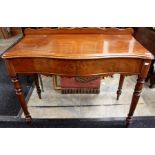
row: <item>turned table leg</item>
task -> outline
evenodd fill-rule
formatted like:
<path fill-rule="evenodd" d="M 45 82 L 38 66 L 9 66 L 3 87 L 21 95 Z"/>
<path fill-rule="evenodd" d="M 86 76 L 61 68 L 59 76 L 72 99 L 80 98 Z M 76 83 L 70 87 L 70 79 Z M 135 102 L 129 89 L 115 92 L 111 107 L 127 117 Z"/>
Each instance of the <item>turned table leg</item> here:
<path fill-rule="evenodd" d="M 15 91 L 20 104 L 23 110 L 26 120 L 27 123 L 30 124 L 32 123 L 32 119 L 30 113 L 28 111 L 27 105 L 25 99 L 24 94 L 23 94 L 21 86 L 18 79 L 17 80 L 17 76 L 13 77 L 11 79 L 14 85 Z"/>
<path fill-rule="evenodd" d="M 125 76 L 126 75 L 120 75 L 119 86 L 118 85 L 117 96 L 117 100 L 119 100 L 119 98 L 122 92 L 122 87 L 124 82 Z"/>
<path fill-rule="evenodd" d="M 132 100 L 130 107 L 129 113 L 127 118 L 126 121 L 126 127 L 128 127 L 131 123 L 133 114 L 137 105 L 139 99 L 141 94 L 142 90 L 145 80 L 144 78 L 138 77 L 137 81 L 133 95 Z"/>
<path fill-rule="evenodd" d="M 138 77 L 137 82 L 135 86 L 135 88 L 133 94 L 131 103 L 130 108 L 128 115 L 126 119 L 126 127 L 128 127 L 131 123 L 133 115 L 137 105 L 139 99 L 143 88 L 143 86 L 145 82 L 145 80 L 147 76 L 150 66 L 150 61 L 146 62 L 148 61 L 144 61 L 141 71 L 140 75 Z"/>
<path fill-rule="evenodd" d="M 37 91 L 37 93 L 39 97 L 40 100 L 41 98 L 41 90 L 39 85 L 39 81 L 38 74 L 34 74 L 34 79 Z"/>

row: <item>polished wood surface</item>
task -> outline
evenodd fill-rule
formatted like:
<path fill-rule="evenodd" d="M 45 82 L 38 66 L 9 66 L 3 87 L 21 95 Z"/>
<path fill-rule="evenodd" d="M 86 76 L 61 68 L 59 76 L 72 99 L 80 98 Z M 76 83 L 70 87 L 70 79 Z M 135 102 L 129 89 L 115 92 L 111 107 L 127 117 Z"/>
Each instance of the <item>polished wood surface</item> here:
<path fill-rule="evenodd" d="M 126 120 L 127 127 L 131 122 L 132 117 L 138 101 L 143 85 L 145 79 L 147 75 L 151 62 L 153 55 L 147 50 L 137 41 L 132 37 L 133 29 L 118 30 L 120 29 L 91 29 L 82 29 L 76 28 L 74 29 L 65 29 L 55 30 L 45 29 L 35 30 L 29 29 L 25 31 L 26 36 L 17 44 L 12 48 L 7 51 L 3 56 L 5 60 L 8 71 L 15 84 L 16 93 L 23 109 L 25 116 L 29 122 L 30 120 L 31 122 L 30 115 L 28 112 L 23 93 L 21 91 L 19 82 L 16 80 L 17 74 L 21 73 L 30 74 L 42 74 L 61 75 L 69 77 L 76 76 L 100 76 L 111 75 L 117 73 L 124 75 L 138 75 L 138 79 L 133 96 L 130 109 L 129 114 Z M 121 88 L 121 82 L 120 84 L 119 91 Z M 37 92 L 40 93 L 39 87 Z"/>
<path fill-rule="evenodd" d="M 29 57 L 27 58 L 36 57 L 54 58 L 71 59 L 90 59 L 112 57 L 117 57 L 121 58 L 123 57 L 146 58 L 151 59 L 152 55 L 138 42 L 130 35 L 116 35 L 94 34 L 53 34 L 51 35 L 28 35 L 23 38 L 18 44 L 6 52 L 3 56 L 3 58 L 14 58 L 18 57 L 22 58 Z"/>
<path fill-rule="evenodd" d="M 15 72 L 20 73 L 31 73 L 50 74 L 68 76 L 86 76 L 110 74 L 116 73 L 131 74 L 140 74 L 142 63 L 143 65 L 143 59 L 139 59 L 135 58 L 136 59 L 130 59 L 130 63 L 128 58 L 117 58 L 119 59 L 114 58 L 102 59 L 81 60 L 73 60 L 61 59 L 41 58 L 16 58 L 12 59 L 8 59 L 7 58 L 6 63 L 8 63 L 8 67 L 11 69 L 14 68 L 11 73 L 11 74 L 15 75 Z M 12 66 L 16 66 L 15 68 Z"/>

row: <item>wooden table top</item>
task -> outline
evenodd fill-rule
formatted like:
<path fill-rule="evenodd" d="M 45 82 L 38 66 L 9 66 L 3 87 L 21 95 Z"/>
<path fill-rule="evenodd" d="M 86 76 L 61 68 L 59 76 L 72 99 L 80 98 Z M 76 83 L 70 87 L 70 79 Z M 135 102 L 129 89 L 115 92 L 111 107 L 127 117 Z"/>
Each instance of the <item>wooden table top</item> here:
<path fill-rule="evenodd" d="M 15 58 L 20 57 L 25 58 L 30 57 L 46 57 L 50 58 L 73 59 L 92 59 L 97 58 L 120 57 L 139 58 L 152 59 L 153 57 L 151 53 L 146 49 L 137 41 L 131 36 L 133 35 L 118 35 L 96 34 L 51 34 L 53 35 L 47 34 L 40 34 L 36 35 L 30 34 L 25 36 L 22 40 L 13 47 L 6 52 L 3 56 L 3 58 Z"/>

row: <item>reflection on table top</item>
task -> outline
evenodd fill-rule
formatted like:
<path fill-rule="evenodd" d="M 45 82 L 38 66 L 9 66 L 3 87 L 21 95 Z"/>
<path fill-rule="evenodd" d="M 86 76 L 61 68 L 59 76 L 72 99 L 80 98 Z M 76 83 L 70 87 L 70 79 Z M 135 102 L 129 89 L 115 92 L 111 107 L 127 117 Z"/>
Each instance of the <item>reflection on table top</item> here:
<path fill-rule="evenodd" d="M 96 58 L 117 57 L 131 57 L 146 58 L 151 59 L 152 55 L 137 41 L 131 36 L 133 35 L 115 35 L 95 34 L 55 34 L 51 35 L 27 35 L 18 43 L 12 48 L 6 52 L 3 56 L 3 58 L 27 57 L 42 57 L 72 59 L 89 59 Z"/>

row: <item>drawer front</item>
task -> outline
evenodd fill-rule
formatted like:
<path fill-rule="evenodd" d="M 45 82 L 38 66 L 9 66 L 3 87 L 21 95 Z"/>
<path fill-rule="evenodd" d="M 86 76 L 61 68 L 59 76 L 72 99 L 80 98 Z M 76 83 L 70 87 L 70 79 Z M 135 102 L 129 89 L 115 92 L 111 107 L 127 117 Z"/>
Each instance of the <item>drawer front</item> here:
<path fill-rule="evenodd" d="M 102 59 L 74 60 L 56 59 L 42 58 L 17 58 L 13 59 L 10 59 L 12 65 L 16 73 L 36 73 L 53 74 L 57 75 L 74 76 L 81 76 L 98 75 L 114 73 L 119 73 L 136 74 L 140 74 L 143 61 L 142 59 L 129 58 L 131 59 L 123 58 L 110 58 Z"/>

